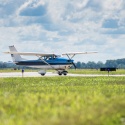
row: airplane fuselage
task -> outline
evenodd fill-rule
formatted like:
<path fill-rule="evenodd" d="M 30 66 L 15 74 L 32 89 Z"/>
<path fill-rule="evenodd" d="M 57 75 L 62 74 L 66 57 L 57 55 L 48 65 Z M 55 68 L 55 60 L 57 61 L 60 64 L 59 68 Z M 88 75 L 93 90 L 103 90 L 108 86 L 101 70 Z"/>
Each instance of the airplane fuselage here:
<path fill-rule="evenodd" d="M 36 68 L 46 69 L 50 69 L 63 70 L 70 68 L 72 66 L 73 60 L 71 60 L 64 58 L 60 57 L 58 58 L 52 58 L 46 59 L 40 60 L 42 59 L 34 60 L 29 60 L 14 62 L 17 64 L 15 65 L 19 65 L 26 66 Z"/>

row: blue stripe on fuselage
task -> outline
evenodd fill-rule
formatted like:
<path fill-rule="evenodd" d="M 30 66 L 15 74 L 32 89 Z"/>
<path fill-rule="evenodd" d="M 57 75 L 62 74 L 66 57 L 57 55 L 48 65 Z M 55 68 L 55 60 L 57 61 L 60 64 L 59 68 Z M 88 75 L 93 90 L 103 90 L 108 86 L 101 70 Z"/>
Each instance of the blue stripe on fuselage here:
<path fill-rule="evenodd" d="M 43 62 L 45 61 L 39 60 L 30 60 L 24 61 L 20 61 L 15 64 L 20 65 L 31 65 L 29 66 L 36 65 L 47 65 L 47 63 L 51 65 L 68 65 L 72 64 L 73 60 L 69 60 L 64 58 L 59 58 L 51 59 L 51 58 L 48 60 L 44 60 L 48 63 Z"/>

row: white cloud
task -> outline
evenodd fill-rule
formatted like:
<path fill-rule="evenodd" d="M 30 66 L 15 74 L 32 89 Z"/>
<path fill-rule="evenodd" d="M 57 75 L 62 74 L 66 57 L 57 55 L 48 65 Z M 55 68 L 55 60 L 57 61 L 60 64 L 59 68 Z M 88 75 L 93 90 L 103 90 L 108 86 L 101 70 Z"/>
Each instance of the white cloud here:
<path fill-rule="evenodd" d="M 20 13 L 20 11 L 24 10 L 28 5 L 32 3 L 32 1 L 28 0 L 30 1 L 27 1 L 18 9 L 16 13 L 17 13 L 17 17 Z"/>
<path fill-rule="evenodd" d="M 28 1 L 22 0 L 18 1 L 10 0 L 5 0 L 1 3 L 0 15 L 2 15 L 0 19 L 0 40 L 1 46 L 0 48 L 3 52 L 8 46 L 13 44 L 18 47 L 22 51 L 31 51 L 52 52 L 56 52 L 63 53 L 61 52 L 82 51 L 92 51 L 92 50 L 101 52 L 97 55 L 92 55 L 82 56 L 86 58 L 76 57 L 76 60 L 86 61 L 90 60 L 99 61 L 97 60 L 105 61 L 106 59 L 125 58 L 120 52 L 125 53 L 124 46 L 125 46 L 124 41 L 125 37 L 124 32 L 125 34 L 125 12 L 124 8 L 125 2 L 122 0 L 107 0 L 103 1 L 97 0 L 64 0 L 63 1 L 59 0 L 26 0 Z M 4 60 L 5 56 L 1 54 Z M 113 25 L 113 20 L 114 22 L 114 28 Z"/>
<path fill-rule="evenodd" d="M 37 0 L 30 0 L 26 2 L 17 10 L 16 14 L 17 12 L 17 15 L 26 16 L 41 16 L 45 14 L 46 13 L 46 9 L 45 2 Z"/>
<path fill-rule="evenodd" d="M 106 1 L 101 1 L 102 3 L 102 7 L 107 10 L 112 11 L 120 10 L 122 6 L 123 0 L 104 0 Z"/>
<path fill-rule="evenodd" d="M 1 0 L 1 3 L 0 4 L 5 5 L 13 1 L 11 0 Z"/>

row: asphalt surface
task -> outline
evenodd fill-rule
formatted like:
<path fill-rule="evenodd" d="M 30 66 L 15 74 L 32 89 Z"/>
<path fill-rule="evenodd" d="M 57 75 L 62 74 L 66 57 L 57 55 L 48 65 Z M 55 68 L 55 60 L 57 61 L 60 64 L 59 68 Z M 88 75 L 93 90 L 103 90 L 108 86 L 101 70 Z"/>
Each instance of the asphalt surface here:
<path fill-rule="evenodd" d="M 21 72 L 9 72 L 5 73 L 0 73 L 0 78 L 9 77 L 56 77 L 54 76 L 63 77 L 67 77 L 63 75 L 61 76 L 60 76 L 56 73 L 51 72 L 47 72 L 45 76 L 41 76 L 41 75 L 37 73 L 39 72 L 25 72 L 24 71 L 23 76 Z M 71 73 L 67 74 L 67 76 L 78 77 L 80 76 L 85 77 L 96 77 L 105 76 L 109 76 L 107 75 L 93 74 L 86 74 L 88 75 L 84 74 L 69 74 Z M 121 76 L 125 76 L 125 75 L 108 75 L 111 76 L 117 77 Z"/>

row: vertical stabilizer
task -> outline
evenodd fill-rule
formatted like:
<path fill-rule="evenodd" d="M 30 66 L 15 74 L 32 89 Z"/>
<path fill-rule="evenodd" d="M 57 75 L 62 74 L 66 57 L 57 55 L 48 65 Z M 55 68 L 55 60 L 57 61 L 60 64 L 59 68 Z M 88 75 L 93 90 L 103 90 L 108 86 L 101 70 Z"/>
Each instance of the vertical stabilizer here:
<path fill-rule="evenodd" d="M 13 60 L 13 62 L 23 61 L 24 59 L 18 54 L 11 54 L 11 56 Z M 9 46 L 10 52 L 17 52 L 16 48 L 13 46 Z"/>

